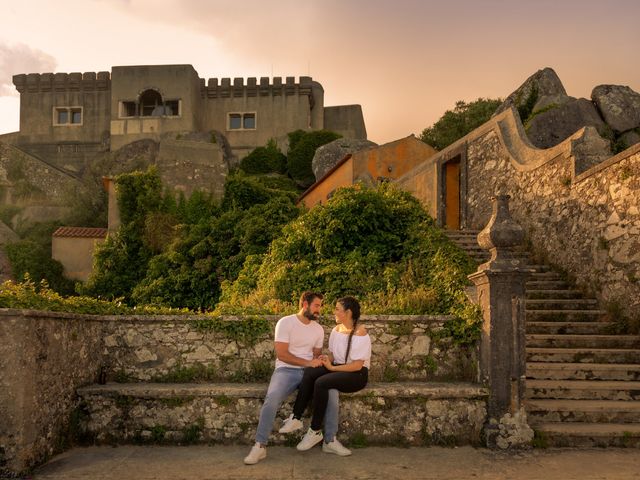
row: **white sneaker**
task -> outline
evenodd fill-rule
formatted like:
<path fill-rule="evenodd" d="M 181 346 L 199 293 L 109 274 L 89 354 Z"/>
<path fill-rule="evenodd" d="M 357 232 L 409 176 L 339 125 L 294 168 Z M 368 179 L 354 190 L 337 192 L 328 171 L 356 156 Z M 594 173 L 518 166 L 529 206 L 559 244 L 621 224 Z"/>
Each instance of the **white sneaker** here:
<path fill-rule="evenodd" d="M 283 426 L 279 429 L 279 433 L 290 433 L 302 429 L 303 425 L 302 421 L 293 417 L 292 413 L 288 418 L 284 420 Z"/>
<path fill-rule="evenodd" d="M 244 459 L 244 464 L 249 465 L 257 464 L 260 461 L 266 458 L 267 454 L 266 451 L 266 447 L 261 447 L 257 442 L 252 448 L 248 455 Z"/>
<path fill-rule="evenodd" d="M 322 449 L 323 452 L 328 453 L 335 454 L 339 456 L 349 456 L 353 453 L 341 444 L 336 437 L 332 442 L 326 443 L 323 442 Z"/>
<path fill-rule="evenodd" d="M 311 448 L 323 440 L 323 435 L 321 431 L 313 431 L 310 427 L 309 429 L 302 439 L 296 447 L 298 451 L 305 451 Z"/>

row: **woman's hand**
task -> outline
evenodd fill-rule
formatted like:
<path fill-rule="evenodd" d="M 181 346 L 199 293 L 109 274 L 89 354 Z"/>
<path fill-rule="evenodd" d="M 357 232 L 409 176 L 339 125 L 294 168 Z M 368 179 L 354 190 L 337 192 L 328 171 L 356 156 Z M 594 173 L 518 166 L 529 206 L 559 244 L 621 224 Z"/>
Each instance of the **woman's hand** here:
<path fill-rule="evenodd" d="M 325 356 L 323 360 L 323 365 L 327 370 L 332 371 L 334 370 L 334 367 L 330 361 L 328 357 Z"/>

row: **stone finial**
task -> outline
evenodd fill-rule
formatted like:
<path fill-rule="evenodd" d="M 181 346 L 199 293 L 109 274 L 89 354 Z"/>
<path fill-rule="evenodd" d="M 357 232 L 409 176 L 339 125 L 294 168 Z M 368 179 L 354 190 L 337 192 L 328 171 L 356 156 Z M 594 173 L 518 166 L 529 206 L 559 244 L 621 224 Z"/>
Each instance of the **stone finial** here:
<path fill-rule="evenodd" d="M 498 195 L 491 198 L 493 205 L 493 213 L 487 225 L 478 235 L 477 239 L 480 246 L 485 249 L 491 251 L 491 257 L 489 261 L 479 267 L 479 270 L 485 268 L 518 267 L 520 263 L 518 259 L 514 257 L 514 248 L 522 244 L 524 239 L 524 232 L 522 228 L 511 216 L 509 209 L 509 195 Z"/>

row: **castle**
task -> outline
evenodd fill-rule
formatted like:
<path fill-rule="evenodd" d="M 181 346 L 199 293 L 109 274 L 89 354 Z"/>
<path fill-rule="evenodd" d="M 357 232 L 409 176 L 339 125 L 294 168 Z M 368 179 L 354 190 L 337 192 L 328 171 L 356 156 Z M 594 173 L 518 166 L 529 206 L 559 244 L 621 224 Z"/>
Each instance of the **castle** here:
<path fill-rule="evenodd" d="M 296 130 L 331 130 L 349 138 L 366 138 L 366 130 L 360 105 L 324 107 L 324 91 L 322 85 L 308 76 L 302 76 L 296 84 L 294 77 L 254 78 L 221 78 L 202 79 L 191 65 L 148 65 L 144 66 L 113 66 L 111 72 L 21 74 L 13 76 L 13 82 L 20 95 L 20 130 L 13 143 L 22 150 L 70 173 L 79 172 L 96 153 L 117 149 L 134 141 L 145 139 L 159 140 L 174 132 L 219 132 L 223 134 L 236 162 L 257 146 L 265 145 L 271 137 L 283 143 L 287 133 Z"/>

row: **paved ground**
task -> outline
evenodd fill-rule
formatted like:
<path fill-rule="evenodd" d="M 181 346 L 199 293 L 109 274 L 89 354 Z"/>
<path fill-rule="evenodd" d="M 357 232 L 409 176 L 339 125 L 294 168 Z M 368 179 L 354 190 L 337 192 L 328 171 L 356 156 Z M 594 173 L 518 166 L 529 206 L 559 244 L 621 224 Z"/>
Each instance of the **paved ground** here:
<path fill-rule="evenodd" d="M 323 453 L 318 447 L 303 453 L 287 447 L 269 447 L 267 459 L 254 466 L 244 466 L 242 460 L 248 451 L 246 447 L 230 446 L 149 447 L 124 446 L 116 448 L 106 447 L 76 448 L 54 458 L 47 464 L 37 470 L 31 478 L 37 480 L 78 479 L 113 480 L 246 479 L 315 479 L 338 480 L 363 479 L 442 479 L 589 480 L 593 479 L 622 480 L 640 480 L 640 451 L 636 449 L 559 449 L 535 450 L 514 454 L 502 453 L 468 447 L 452 448 L 386 448 L 372 447 L 354 450 L 353 456 L 342 458 Z"/>

